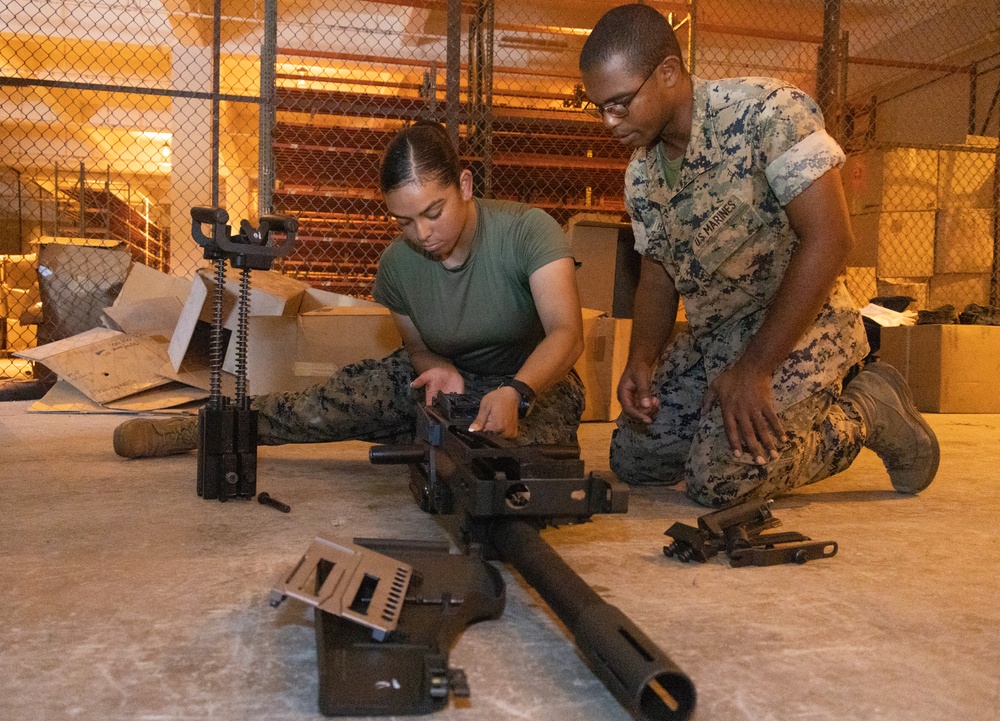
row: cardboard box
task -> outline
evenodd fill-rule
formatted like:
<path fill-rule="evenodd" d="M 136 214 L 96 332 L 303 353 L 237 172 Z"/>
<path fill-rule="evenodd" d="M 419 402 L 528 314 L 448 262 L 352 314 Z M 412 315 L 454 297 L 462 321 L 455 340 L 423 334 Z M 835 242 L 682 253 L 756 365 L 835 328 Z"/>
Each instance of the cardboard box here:
<path fill-rule="evenodd" d="M 13 321 L 26 324 L 35 323 L 39 320 L 41 297 L 37 286 L 28 289 L 12 288 L 7 288 L 0 286 L 0 315 L 4 316 Z"/>
<path fill-rule="evenodd" d="M 881 330 L 880 358 L 898 368 L 908 382 L 918 409 L 923 412 L 956 413 L 1000 413 L 1000 331 L 1000 327 L 967 325 L 917 325 L 885 328 Z"/>
<path fill-rule="evenodd" d="M 343 366 L 370 358 L 382 358 L 400 347 L 402 342 L 388 309 L 375 304 L 361 306 L 328 306 L 306 312 L 295 317 L 253 317 L 250 322 L 248 361 L 248 388 L 252 395 L 273 392 L 295 392 L 324 381 Z"/>
<path fill-rule="evenodd" d="M 17 352 L 16 356 L 42 362 L 59 376 L 59 381 L 42 400 L 31 406 L 29 410 L 45 412 L 109 412 L 115 409 L 132 412 L 170 408 L 200 400 L 209 395 L 204 390 L 172 381 L 167 354 L 167 340 L 181 311 L 181 302 L 176 298 L 182 285 L 186 293 L 191 281 L 172 277 L 134 263 L 113 305 L 104 309 L 104 321 L 116 316 L 126 328 L 97 327 L 60 340 Z"/>
<path fill-rule="evenodd" d="M 934 271 L 935 229 L 936 215 L 934 211 L 921 211 L 909 212 L 895 211 L 891 212 L 875 212 L 852 215 L 850 219 L 855 240 L 855 244 L 847 260 L 847 265 L 851 267 L 877 267 L 879 277 L 899 277 L 930 276 Z"/>
<path fill-rule="evenodd" d="M 635 239 L 630 225 L 619 222 L 609 222 L 591 218 L 586 215 L 580 215 L 570 219 L 568 232 L 574 258 L 580 265 L 577 272 L 577 279 L 581 303 L 584 307 L 600 310 L 612 317 L 628 318 L 632 316 L 633 300 L 640 273 L 641 255 L 634 249 Z"/>
<path fill-rule="evenodd" d="M 19 289 L 24 290 L 33 289 L 37 292 L 38 287 L 36 266 L 37 262 L 37 254 L 27 254 L 25 255 L 7 255 L 0 259 L 0 283 L 8 289 Z"/>
<path fill-rule="evenodd" d="M 847 260 L 848 267 L 873 267 L 877 265 L 878 259 L 879 221 L 882 213 L 876 212 L 869 212 L 849 216 L 854 236 L 855 243 Z"/>
<path fill-rule="evenodd" d="M 934 273 L 934 256 L 936 213 L 932 211 L 918 212 L 884 212 L 879 215 L 877 239 L 877 269 L 879 277 L 904 277 L 929 276 Z"/>
<path fill-rule="evenodd" d="M 628 357 L 628 350 L 632 323 L 631 319 L 610 318 L 593 309 L 584 309 L 584 352 L 574 367 L 584 383 L 586 407 L 582 417 L 582 421 L 606 421 L 616 419 L 622 410 L 617 397 L 617 386 Z"/>
<path fill-rule="evenodd" d="M 37 325 L 33 323 L 29 324 L 23 324 L 15 320 L 9 318 L 5 320 L 0 320 L 0 333 L 6 328 L 6 350 L 12 352 L 24 350 L 35 346 L 37 338 Z"/>
<path fill-rule="evenodd" d="M 915 301 L 908 310 L 920 310 L 928 308 L 928 278 L 879 278 L 877 282 L 877 296 L 906 296 L 913 297 Z"/>
<path fill-rule="evenodd" d="M 980 151 L 963 151 L 945 150 L 939 151 L 939 183 L 938 190 L 939 208 L 972 208 L 987 209 L 992 207 L 996 138 L 989 138 L 992 142 L 992 147 L 986 147 Z"/>
<path fill-rule="evenodd" d="M 934 308 L 947 304 L 954 305 L 960 312 L 967 304 L 974 303 L 984 305 L 989 305 L 991 275 L 987 273 L 977 273 L 965 274 L 954 273 L 935 275 L 929 279 L 928 292 L 928 308 Z"/>
<path fill-rule="evenodd" d="M 574 367 L 584 383 L 586 408 L 582 416 L 582 421 L 615 421 L 621 412 L 621 405 L 617 397 L 618 384 L 627 361 L 632 327 L 632 319 L 609 318 L 599 310 L 583 308 L 584 351 Z M 680 307 L 671 338 L 687 327 L 687 319 Z"/>
<path fill-rule="evenodd" d="M 35 267 L 37 258 L 35 254 L 28 255 L 11 255 L 0 258 L 0 333 L 4 334 L 0 346 L 9 351 L 24 350 L 35 345 L 37 333 L 36 325 L 41 319 L 41 299 Z"/>
<path fill-rule="evenodd" d="M 992 210 L 972 208 L 939 210 L 937 214 L 934 259 L 934 273 L 975 273 L 990 272 L 992 268 L 994 249 L 994 215 Z"/>
<path fill-rule="evenodd" d="M 938 151 L 934 150 L 913 148 L 895 148 L 882 151 L 882 198 L 881 207 L 883 211 L 906 210 L 933 210 L 937 208 L 938 164 Z"/>
<path fill-rule="evenodd" d="M 208 394 L 197 389 L 178 383 L 173 383 L 129 396 L 121 399 L 103 404 L 95 402 L 67 381 L 58 380 L 45 396 L 27 409 L 31 412 L 44 412 L 104 414 L 126 413 L 131 414 L 148 412 L 170 414 L 190 413 L 193 409 L 191 405 L 204 399 Z"/>
<path fill-rule="evenodd" d="M 308 324 L 309 337 L 317 337 L 321 334 L 330 334 L 330 339 L 316 340 L 334 354 L 326 367 L 334 369 L 322 376 L 328 376 L 341 366 L 377 356 L 357 353 L 378 353 L 380 358 L 399 347 L 402 343 L 388 310 L 377 303 L 306 286 L 302 292 L 296 315 L 251 315 L 248 330 L 247 381 L 251 395 L 281 391 L 301 390 L 304 381 L 296 379 L 294 365 L 299 355 L 289 356 L 289 349 L 298 348 L 300 319 L 318 314 L 349 316 L 371 314 L 382 316 L 380 321 L 370 321 L 368 325 L 346 321 L 339 325 L 332 321 L 324 325 L 314 322 Z M 221 368 L 228 373 L 236 373 L 236 344 L 230 342 Z M 350 352 L 340 352 L 339 348 L 355 348 Z M 285 379 L 285 385 L 281 385 L 279 379 Z M 387 345 L 393 346 L 381 353 Z"/>
<path fill-rule="evenodd" d="M 895 148 L 884 150 L 874 150 L 856 153 L 849 156 L 842 172 L 849 211 L 853 214 L 875 211 L 898 211 L 933 210 L 937 208 L 938 175 L 938 151 L 913 148 Z"/>
<path fill-rule="evenodd" d="M 151 299 L 170 297 L 176 299 L 178 305 L 183 305 L 186 300 L 191 288 L 191 282 L 189 278 L 167 274 L 149 267 L 140 263 L 133 263 L 123 286 L 111 307 L 118 307 L 125 306 Z"/>
<path fill-rule="evenodd" d="M 136 264 L 127 278 L 117 301 L 103 312 L 122 329 L 98 328 L 17 355 L 44 363 L 59 375 L 61 381 L 31 410 L 73 412 L 144 411 L 164 409 L 205 398 L 210 384 L 209 325 L 200 319 L 211 314 L 215 279 L 204 273 L 193 279 L 177 279 Z M 251 276 L 251 299 L 248 321 L 247 368 L 248 392 L 252 395 L 275 391 L 297 391 L 329 376 L 341 366 L 370 357 L 382 357 L 402 345 L 388 310 L 368 301 L 310 288 L 308 284 L 273 273 L 257 272 Z M 237 323 L 237 283 L 227 283 L 222 324 L 232 329 Z M 227 329 L 228 351 L 222 370 L 234 370 L 236 349 L 231 330 Z M 222 393 L 232 398 L 236 389 L 231 372 L 222 373 Z M 168 347 L 182 348 L 177 366 L 168 354 Z"/>
<path fill-rule="evenodd" d="M 204 397 L 208 394 L 198 389 L 177 387 L 161 372 L 167 362 L 165 338 L 128 334 L 105 328 L 95 328 L 80 334 L 24 351 L 18 352 L 16 356 L 43 363 L 59 376 L 60 381 L 76 390 L 96 406 L 112 405 L 126 399 L 135 404 L 149 404 L 150 393 L 155 397 L 155 407 L 163 408 L 182 404 Z M 62 407 L 46 394 L 44 408 L 65 411 L 76 409 L 72 407 Z M 167 393 L 161 392 L 165 386 L 171 386 Z"/>
<path fill-rule="evenodd" d="M 168 355 L 175 371 L 180 371 L 199 322 L 209 324 L 213 321 L 214 305 L 213 297 L 215 285 L 214 274 L 203 269 L 192 279 L 189 292 L 170 340 Z M 251 273 L 250 305 L 249 316 L 276 316 L 297 314 L 303 295 L 308 285 L 275 272 L 258 272 Z M 239 282 L 233 279 L 234 273 L 228 273 L 223 296 L 223 327 L 231 331 L 237 330 Z"/>

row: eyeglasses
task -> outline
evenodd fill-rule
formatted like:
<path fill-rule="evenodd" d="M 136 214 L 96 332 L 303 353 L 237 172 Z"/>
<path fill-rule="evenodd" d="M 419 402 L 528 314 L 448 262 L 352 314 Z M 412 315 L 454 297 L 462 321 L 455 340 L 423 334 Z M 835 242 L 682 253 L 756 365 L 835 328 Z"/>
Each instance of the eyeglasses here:
<path fill-rule="evenodd" d="M 605 114 L 617 119 L 628 117 L 629 111 L 629 107 L 645 85 L 663 62 L 661 60 L 646 77 L 637 89 L 628 96 L 625 100 L 613 101 L 608 102 L 601 105 L 597 105 L 588 100 L 583 108 L 584 112 L 597 119 L 603 121 Z"/>

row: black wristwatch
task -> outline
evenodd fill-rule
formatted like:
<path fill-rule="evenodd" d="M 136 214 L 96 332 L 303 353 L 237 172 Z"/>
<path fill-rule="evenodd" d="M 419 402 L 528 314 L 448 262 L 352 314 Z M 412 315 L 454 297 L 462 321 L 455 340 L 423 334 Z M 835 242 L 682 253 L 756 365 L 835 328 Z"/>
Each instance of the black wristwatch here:
<path fill-rule="evenodd" d="M 520 418 L 524 418 L 530 411 L 533 406 L 536 395 L 533 389 L 527 384 L 522 381 L 516 379 L 512 379 L 501 383 L 500 387 L 512 387 L 520 394 L 520 400 L 518 408 L 518 414 Z"/>

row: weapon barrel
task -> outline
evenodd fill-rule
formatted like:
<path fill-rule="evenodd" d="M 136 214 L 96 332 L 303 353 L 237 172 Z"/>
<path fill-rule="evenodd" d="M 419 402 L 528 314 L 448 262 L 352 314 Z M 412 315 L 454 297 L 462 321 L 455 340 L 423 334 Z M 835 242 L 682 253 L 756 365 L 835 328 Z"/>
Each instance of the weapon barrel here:
<path fill-rule="evenodd" d="M 381 464 L 385 465 L 396 464 L 412 464 L 425 462 L 427 453 L 426 446 L 419 444 L 410 444 L 408 445 L 373 445 L 369 450 L 369 459 L 372 464 Z"/>
<path fill-rule="evenodd" d="M 695 690 L 692 682 L 622 611 L 606 602 L 574 572 L 528 522 L 521 520 L 503 520 L 492 525 L 490 540 L 502 560 L 513 565 L 539 593 L 572 633 L 579 648 L 603 683 L 635 717 L 644 721 L 686 721 L 695 707 Z"/>

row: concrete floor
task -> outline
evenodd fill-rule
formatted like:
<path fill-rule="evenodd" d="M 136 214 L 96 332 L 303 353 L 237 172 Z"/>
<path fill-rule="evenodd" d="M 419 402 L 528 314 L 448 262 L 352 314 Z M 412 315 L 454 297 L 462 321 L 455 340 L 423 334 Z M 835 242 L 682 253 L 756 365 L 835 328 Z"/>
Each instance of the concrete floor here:
<path fill-rule="evenodd" d="M 113 719 L 318 719 L 316 657 L 310 609 L 291 600 L 276 610 L 267 604 L 269 589 L 305 551 L 314 535 L 444 539 L 443 526 L 415 506 L 406 487 L 406 468 L 368 465 L 365 443 L 260 449 L 259 487 L 293 506 L 289 515 L 253 503 L 204 501 L 195 492 L 195 456 L 126 462 L 113 455 L 110 436 L 120 417 L 26 414 L 27 403 L 0 403 L 0 603 L 0 720 Z M 849 472 L 779 500 L 773 510 L 786 529 L 840 543 L 838 556 L 800 566 L 731 569 L 721 557 L 703 565 L 686 565 L 662 556 L 663 531 L 677 519 L 691 523 L 704 512 L 671 488 L 635 491 L 627 516 L 601 517 L 589 524 L 545 532 L 548 540 L 597 591 L 623 610 L 691 676 L 698 689 L 698 721 L 835 720 L 1000 720 L 1000 529 L 1000 416 L 929 416 L 942 444 L 939 479 L 918 498 L 894 494 L 878 459 L 866 450 Z M 628 716 L 585 666 L 561 627 L 530 588 L 505 569 L 509 604 L 503 618 L 468 629 L 452 652 L 452 664 L 467 670 L 473 698 L 431 716 L 441 721 L 515 719 L 625 720 Z M 581 432 L 588 468 L 606 471 L 611 424 L 587 424 Z"/>

